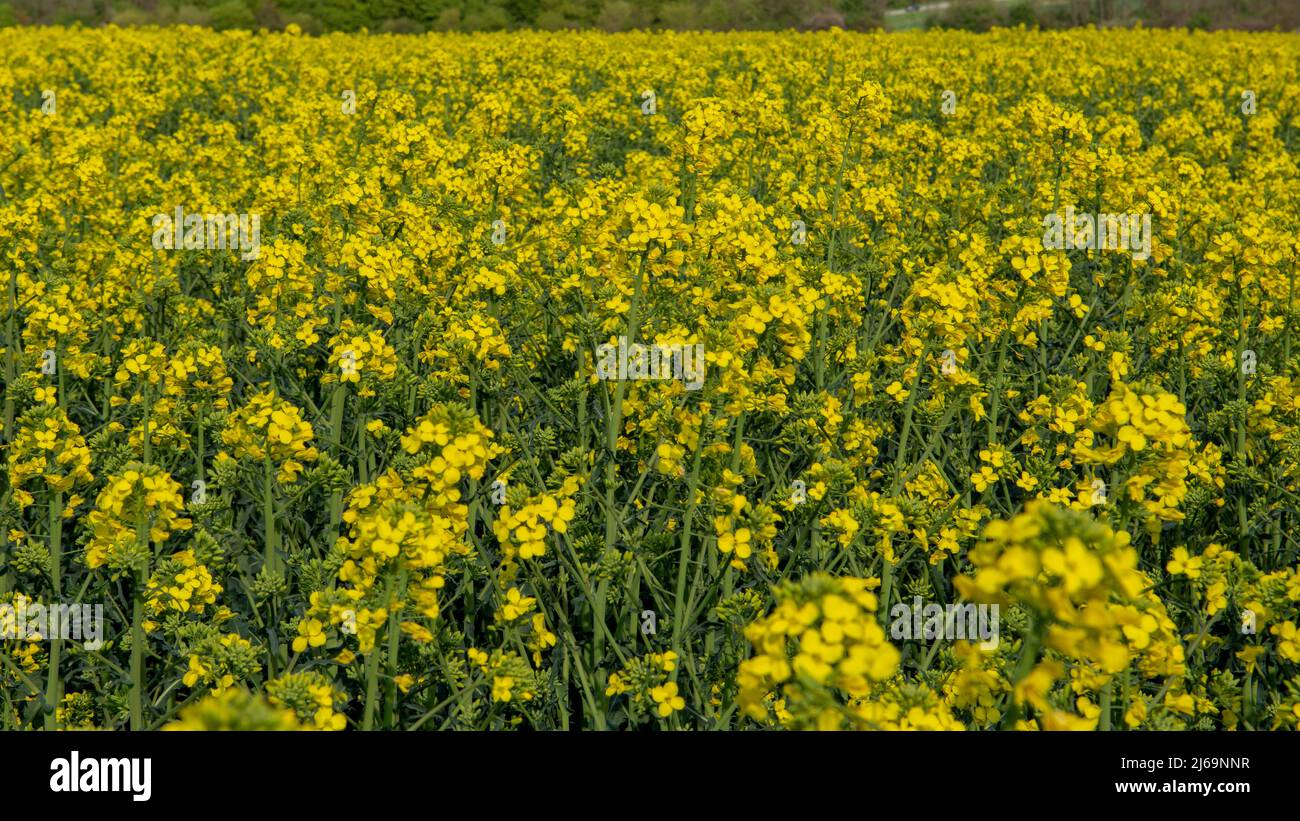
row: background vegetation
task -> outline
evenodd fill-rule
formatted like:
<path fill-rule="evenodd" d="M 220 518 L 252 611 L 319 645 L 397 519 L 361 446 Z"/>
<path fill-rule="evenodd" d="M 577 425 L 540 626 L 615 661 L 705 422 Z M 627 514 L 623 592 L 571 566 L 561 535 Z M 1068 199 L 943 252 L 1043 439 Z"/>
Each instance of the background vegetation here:
<path fill-rule="evenodd" d="M 590 28 L 617 31 L 645 28 L 688 30 L 818 29 L 834 26 L 850 29 L 888 28 L 892 30 L 931 27 L 983 30 L 1000 25 L 1023 25 L 1053 28 L 1089 25 L 1143 25 L 1168 27 L 1262 29 L 1300 27 L 1300 4 L 1292 0 L 931 0 L 917 4 L 906 0 L 183 0 L 9 0 L 0 3 L 0 24 L 106 25 L 190 24 L 222 29 L 234 28 L 279 30 L 292 23 L 308 33 L 366 30 L 415 33 L 427 31 Z"/>

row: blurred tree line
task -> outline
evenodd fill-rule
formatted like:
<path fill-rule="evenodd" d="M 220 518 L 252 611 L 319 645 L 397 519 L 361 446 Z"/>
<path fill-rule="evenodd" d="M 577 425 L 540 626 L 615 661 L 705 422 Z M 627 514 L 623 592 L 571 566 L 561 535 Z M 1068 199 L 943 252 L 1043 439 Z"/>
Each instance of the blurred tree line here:
<path fill-rule="evenodd" d="M 836 26 L 847 29 L 930 27 L 984 30 L 995 26 L 1066 27 L 1094 24 L 1205 28 L 1296 29 L 1300 26 L 1300 0 L 0 0 L 0 26 L 18 24 L 149 25 L 190 24 L 222 29 L 280 29 L 294 23 L 307 33 L 366 30 L 413 34 L 425 31 L 590 28 L 614 31 L 649 28 L 687 30 L 818 29 Z"/>
<path fill-rule="evenodd" d="M 1294 30 L 1300 27 L 1300 0 L 949 0 L 941 4 L 930 2 L 921 4 L 921 10 L 929 6 L 924 23 L 926 27 L 952 28 L 982 31 L 997 26 L 1013 26 L 1024 23 L 1027 27 L 1060 28 L 1092 25 L 1105 26 L 1131 26 L 1139 23 L 1148 27 L 1209 29 Z M 888 0 L 892 9 L 915 8 L 914 0 Z"/>
<path fill-rule="evenodd" d="M 3 0 L 0 4 L 0 24 L 97 24 L 139 25 L 193 24 L 216 28 L 281 29 L 292 23 L 308 33 L 359 30 L 407 33 L 454 30 L 598 28 L 613 31 L 648 28 L 729 30 L 734 29 L 824 28 L 871 29 L 882 25 L 886 0 Z"/>

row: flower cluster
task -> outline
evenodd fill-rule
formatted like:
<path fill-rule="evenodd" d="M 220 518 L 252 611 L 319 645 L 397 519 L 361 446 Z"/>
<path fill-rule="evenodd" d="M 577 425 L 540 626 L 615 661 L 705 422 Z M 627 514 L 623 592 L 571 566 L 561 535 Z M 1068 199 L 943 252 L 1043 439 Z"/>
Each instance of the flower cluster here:
<path fill-rule="evenodd" d="M 879 580 L 814 574 L 797 584 L 789 582 L 777 592 L 777 604 L 772 613 L 746 627 L 745 636 L 754 646 L 755 656 L 741 663 L 737 676 L 740 707 L 756 719 L 768 718 L 768 698 L 779 698 L 790 718 L 782 723 L 788 726 L 827 729 L 875 723 L 870 702 L 879 685 L 897 673 L 901 656 L 876 619 Z"/>

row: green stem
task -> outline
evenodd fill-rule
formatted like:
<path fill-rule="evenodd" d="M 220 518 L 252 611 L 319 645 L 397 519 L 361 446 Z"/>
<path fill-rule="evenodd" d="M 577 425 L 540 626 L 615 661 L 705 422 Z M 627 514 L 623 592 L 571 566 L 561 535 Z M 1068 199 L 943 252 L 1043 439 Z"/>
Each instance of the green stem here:
<path fill-rule="evenodd" d="M 274 505 L 274 475 L 269 456 L 264 460 L 263 493 L 264 542 L 264 567 L 274 571 L 278 569 L 279 564 L 276 543 L 277 538 Z"/>
<path fill-rule="evenodd" d="M 143 628 L 145 595 L 150 563 L 146 557 L 142 566 L 137 570 L 133 592 L 130 666 L 131 688 L 129 696 L 130 730 L 139 731 L 145 728 L 144 709 L 143 711 L 145 633 Z M 148 528 L 142 512 L 137 519 L 136 536 L 139 543 L 148 546 Z"/>
<path fill-rule="evenodd" d="M 607 460 L 605 468 L 605 534 L 604 543 L 606 551 L 613 550 L 616 541 L 619 523 L 616 513 L 615 497 L 618 484 L 617 445 L 618 436 L 622 426 L 622 407 L 626 389 L 626 381 L 620 379 L 616 384 L 613 402 L 608 415 L 606 434 Z M 649 251 L 648 247 L 642 254 L 636 277 L 625 330 L 625 338 L 629 346 L 634 342 L 639 329 L 638 313 L 642 294 L 643 277 Z M 596 597 L 593 606 L 593 617 L 597 625 L 605 625 L 609 580 L 601 580 L 598 585 Z M 604 635 L 600 627 L 594 627 L 593 664 L 599 677 L 604 648 Z"/>
<path fill-rule="evenodd" d="M 346 383 L 340 382 L 334 389 L 331 400 L 329 436 L 330 452 L 336 459 L 340 456 L 339 452 L 347 391 Z M 330 525 L 329 534 L 330 538 L 337 537 L 342 513 L 342 492 L 337 490 L 331 493 L 330 508 Z"/>
<path fill-rule="evenodd" d="M 49 547 L 52 596 L 50 603 L 51 613 L 60 604 L 61 594 L 62 532 L 63 496 L 61 491 L 55 491 L 49 504 Z M 47 731 L 57 730 L 57 708 L 62 698 L 62 684 L 60 673 L 62 642 L 60 635 L 63 625 L 55 626 L 51 621 L 51 645 L 49 657 L 47 685 L 45 696 L 45 712 L 44 726 Z"/>
<path fill-rule="evenodd" d="M 1022 648 L 1010 684 L 1010 706 L 1002 722 L 1002 729 L 1009 729 L 1014 728 L 1016 722 L 1021 718 L 1023 711 L 1015 696 L 1015 688 L 1029 673 L 1035 664 L 1042 637 L 1038 627 L 1037 619 L 1031 615 L 1027 631 L 1022 641 Z"/>
<path fill-rule="evenodd" d="M 367 687 L 364 707 L 363 730 L 373 730 L 375 709 L 377 700 L 378 684 L 378 643 L 367 656 L 365 664 Z"/>
<path fill-rule="evenodd" d="M 1098 729 L 1102 731 L 1109 731 L 1111 727 L 1112 695 L 1113 680 L 1106 684 L 1102 691 L 1100 698 L 1100 716 Z"/>
<path fill-rule="evenodd" d="M 679 545 L 678 575 L 676 584 L 672 633 L 672 648 L 682 657 L 680 642 L 686 600 L 686 585 L 691 556 L 692 525 L 697 505 L 697 490 L 702 459 L 703 440 L 711 420 L 702 420 L 694 452 L 691 471 L 686 492 L 686 511 L 683 518 L 681 535 Z"/>
<path fill-rule="evenodd" d="M 384 722 L 385 726 L 391 728 L 396 726 L 394 720 L 397 713 L 398 689 L 396 681 L 399 649 L 400 628 L 398 615 L 400 604 L 393 592 L 400 596 L 406 589 L 406 571 L 403 567 L 399 572 L 395 591 L 390 587 L 389 597 L 387 675 L 387 697 L 385 705 Z"/>

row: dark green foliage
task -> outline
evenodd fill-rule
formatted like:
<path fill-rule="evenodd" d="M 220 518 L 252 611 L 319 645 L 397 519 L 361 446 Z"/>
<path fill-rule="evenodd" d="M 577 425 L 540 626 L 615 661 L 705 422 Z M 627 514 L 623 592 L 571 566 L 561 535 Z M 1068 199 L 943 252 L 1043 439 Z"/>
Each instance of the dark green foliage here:
<path fill-rule="evenodd" d="M 904 13 L 913 0 L 5 0 L 0 3 L 0 27 L 17 24 L 148 25 L 190 24 L 222 29 L 282 29 L 294 23 L 306 34 L 366 29 L 378 32 L 416 34 L 426 31 L 591 28 L 619 31 L 641 28 L 687 30 L 818 29 L 837 27 L 853 30 L 871 29 L 919 15 Z M 916 0 L 927 26 L 982 31 L 995 26 L 1065 27 L 1095 24 L 1202 28 L 1293 29 L 1300 27 L 1300 4 L 1292 0 L 986 0 L 952 0 L 943 8 L 929 8 L 936 0 Z"/>

